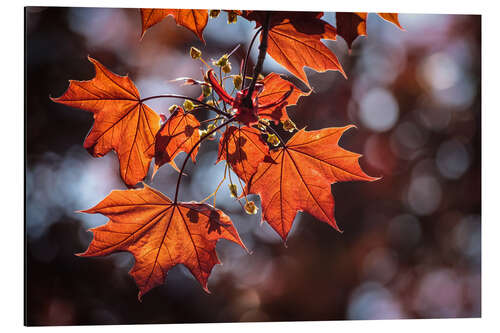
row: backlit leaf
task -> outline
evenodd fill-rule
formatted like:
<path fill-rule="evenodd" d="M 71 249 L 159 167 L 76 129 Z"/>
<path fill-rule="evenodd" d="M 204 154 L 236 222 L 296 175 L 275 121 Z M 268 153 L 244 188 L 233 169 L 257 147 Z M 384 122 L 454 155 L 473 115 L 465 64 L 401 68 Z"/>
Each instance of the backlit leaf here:
<path fill-rule="evenodd" d="M 142 8 L 141 13 L 142 29 L 141 38 L 150 27 L 158 23 L 169 15 L 172 15 L 178 25 L 182 25 L 197 35 L 200 40 L 204 42 L 203 33 L 208 21 L 208 10 L 184 9 L 148 9 Z"/>
<path fill-rule="evenodd" d="M 308 80 L 303 68 L 306 66 L 311 68 L 318 72 L 324 72 L 330 70 L 340 71 L 345 78 L 346 75 L 337 58 L 333 52 L 321 42 L 322 39 L 331 40 L 336 40 L 336 29 L 324 20 L 320 20 L 324 13 L 317 13 L 271 12 L 272 14 L 268 39 L 268 44 L 267 53 L 276 61 L 309 86 Z M 265 13 L 257 11 L 253 11 L 244 13 L 244 17 L 257 22 L 257 27 L 262 26 L 265 20 Z"/>
<path fill-rule="evenodd" d="M 404 30 L 404 28 L 400 25 L 399 20 L 398 14 L 396 13 L 378 13 L 379 16 L 383 18 L 383 19 L 392 23 L 396 25 L 399 29 Z"/>
<path fill-rule="evenodd" d="M 254 128 L 245 126 L 240 128 L 231 125 L 224 133 L 219 144 L 218 162 L 222 160 L 226 160 L 231 165 L 232 169 L 243 181 L 247 182 L 256 171 L 259 164 L 263 161 L 265 157 L 269 155 L 269 149 L 267 144 L 262 140 L 260 131 Z"/>
<path fill-rule="evenodd" d="M 285 240 L 291 228 L 295 217 L 298 211 L 304 211 L 339 230 L 334 217 L 334 199 L 331 192 L 330 184 L 338 182 L 351 181 L 373 181 L 378 179 L 369 176 L 363 172 L 359 164 L 358 160 L 361 155 L 348 151 L 338 146 L 338 142 L 343 133 L 353 126 L 347 126 L 340 128 L 329 128 L 313 131 L 300 130 L 287 142 L 286 147 L 272 150 L 270 154 L 271 158 L 259 164 L 257 171 L 247 184 L 247 193 L 252 193 L 260 195 L 262 208 L 262 220 L 266 220 L 277 233 Z"/>
<path fill-rule="evenodd" d="M 309 95 L 311 93 L 306 93 L 302 91 L 289 81 L 283 79 L 279 74 L 271 73 L 266 76 L 262 82 L 264 85 L 263 91 L 258 95 L 259 105 L 266 105 L 271 104 L 278 100 L 292 89 L 292 93 L 290 95 L 284 102 L 273 108 L 260 110 L 258 112 L 259 117 L 268 119 L 277 122 L 289 119 L 286 109 L 287 106 L 295 105 L 300 97 Z"/>
<path fill-rule="evenodd" d="M 168 270 L 178 264 L 186 266 L 202 286 L 204 290 L 208 292 L 207 282 L 213 266 L 220 263 L 215 250 L 218 239 L 227 239 L 246 249 L 228 216 L 210 205 L 191 202 L 187 203 L 183 202 L 175 203 L 159 191 L 145 185 L 144 189 L 124 190 L 114 190 L 102 201 L 94 207 L 82 212 L 92 214 L 100 213 L 110 218 L 106 224 L 92 229 L 93 239 L 87 250 L 79 255 L 85 257 L 103 256 L 120 251 L 132 252 L 136 262 L 130 272 L 139 289 L 139 299 L 151 289 L 164 283 Z"/>
<path fill-rule="evenodd" d="M 155 164 L 154 171 L 155 173 L 164 163 L 171 163 L 173 167 L 177 170 L 177 168 L 174 162 L 175 157 L 182 151 L 188 153 L 200 139 L 199 129 L 200 124 L 196 117 L 189 113 L 185 113 L 183 109 L 179 107 L 172 113 L 169 119 L 165 122 L 157 134 L 154 149 Z M 199 147 L 194 149 L 191 155 L 192 162 L 195 162 Z"/>
<path fill-rule="evenodd" d="M 113 149 L 117 153 L 120 164 L 120 176 L 128 186 L 133 186 L 143 179 L 147 174 L 151 160 L 147 152 L 154 144 L 155 136 L 160 126 L 160 117 L 151 109 L 141 102 L 139 92 L 128 76 L 120 76 L 113 73 L 96 60 L 88 58 L 95 66 L 96 76 L 90 81 L 80 81 L 70 80 L 70 84 L 66 92 L 60 97 L 51 99 L 55 102 L 92 112 L 94 116 L 94 125 L 84 141 L 84 146 L 94 158 L 103 156 Z"/>
<path fill-rule="evenodd" d="M 353 41 L 359 36 L 367 36 L 366 25 L 367 17 L 368 13 L 364 12 L 336 12 L 337 33 L 344 38 L 348 45 L 349 49 L 351 49 Z M 379 16 L 388 21 L 394 24 L 402 30 L 404 30 L 400 24 L 397 13 L 378 13 Z"/>

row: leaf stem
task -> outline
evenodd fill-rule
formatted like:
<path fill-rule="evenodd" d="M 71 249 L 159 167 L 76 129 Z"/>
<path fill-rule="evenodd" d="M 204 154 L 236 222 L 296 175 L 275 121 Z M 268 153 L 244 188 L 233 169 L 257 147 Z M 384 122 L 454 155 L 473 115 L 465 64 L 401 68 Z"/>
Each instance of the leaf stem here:
<path fill-rule="evenodd" d="M 164 95 L 159 95 L 147 97 L 140 100 L 139 99 L 140 104 L 148 100 L 160 98 L 176 98 L 189 100 L 199 104 L 215 112 L 220 115 L 225 116 L 223 117 L 230 118 L 231 116 L 232 115 L 215 107 L 198 100 L 198 99 L 186 96 L 173 94 L 162 94 Z"/>
<path fill-rule="evenodd" d="M 180 188 L 180 184 L 183 172 L 191 155 L 201 142 L 202 142 L 206 139 L 212 134 L 218 130 L 232 122 L 235 118 L 235 116 L 231 116 L 228 120 L 223 123 L 210 131 L 206 133 L 206 135 L 200 138 L 194 145 L 188 153 L 185 158 L 181 167 L 177 181 L 175 194 L 174 199 L 174 204 L 178 203 L 177 202 L 179 189 Z"/>
<path fill-rule="evenodd" d="M 246 84 L 246 80 L 247 76 L 246 76 L 248 60 L 249 60 L 249 56 L 252 48 L 257 36 L 261 32 L 263 28 L 262 27 L 258 29 L 254 35 L 251 41 L 245 57 L 244 66 L 242 74 L 243 80 L 241 90 L 242 90 L 245 88 Z"/>
<path fill-rule="evenodd" d="M 270 25 L 271 12 L 267 12 L 264 24 L 262 28 L 261 42 L 259 46 L 259 53 L 256 65 L 254 68 L 253 77 L 244 100 L 244 105 L 252 105 L 252 97 L 258 77 L 262 70 L 263 63 L 266 55 L 268 44 L 268 36 Z"/>

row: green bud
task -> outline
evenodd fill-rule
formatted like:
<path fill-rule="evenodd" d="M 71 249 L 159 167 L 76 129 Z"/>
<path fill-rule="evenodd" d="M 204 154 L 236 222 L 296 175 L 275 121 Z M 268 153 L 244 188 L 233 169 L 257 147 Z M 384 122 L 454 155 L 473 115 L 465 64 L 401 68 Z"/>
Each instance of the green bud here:
<path fill-rule="evenodd" d="M 210 10 L 209 13 L 210 18 L 214 18 L 218 17 L 221 11 L 219 10 Z"/>
<path fill-rule="evenodd" d="M 229 13 L 228 11 L 228 24 L 232 24 L 237 22 L 237 18 L 238 16 L 234 11 L 230 11 Z"/>
<path fill-rule="evenodd" d="M 190 50 L 190 55 L 193 59 L 197 59 L 201 58 L 202 52 L 198 49 L 194 47 L 191 47 Z"/>
<path fill-rule="evenodd" d="M 231 69 L 231 65 L 229 61 L 222 67 L 222 71 L 227 74 L 230 73 L 232 68 Z"/>
<path fill-rule="evenodd" d="M 256 214 L 258 210 L 258 209 L 253 201 L 249 201 L 245 204 L 244 208 L 247 214 L 252 215 Z"/>
<path fill-rule="evenodd" d="M 175 104 L 173 105 L 169 108 L 169 112 L 171 113 L 175 112 L 176 109 L 180 107 L 179 106 Z"/>
<path fill-rule="evenodd" d="M 212 91 L 212 90 L 211 86 L 203 84 L 202 87 L 202 93 L 204 97 L 207 97 L 211 95 Z"/>
<path fill-rule="evenodd" d="M 285 131 L 292 132 L 297 129 L 295 124 L 289 119 L 288 119 L 284 121 L 282 125 L 283 125 L 283 128 Z"/>
<path fill-rule="evenodd" d="M 280 140 L 278 138 L 275 134 L 268 134 L 267 141 L 267 142 L 276 147 L 277 146 L 280 144 Z"/>
<path fill-rule="evenodd" d="M 229 184 L 229 188 L 231 196 L 232 197 L 236 198 L 238 196 L 237 185 L 233 184 Z"/>
<path fill-rule="evenodd" d="M 194 109 L 194 104 L 193 102 L 189 100 L 185 100 L 183 104 L 183 106 L 186 111 L 190 111 Z"/>
<path fill-rule="evenodd" d="M 229 55 L 225 54 L 215 62 L 214 65 L 218 66 L 223 67 L 227 64 L 228 60 L 228 56 Z"/>
<path fill-rule="evenodd" d="M 233 84 L 236 89 L 239 90 L 241 89 L 243 80 L 241 75 L 237 75 L 233 76 Z"/>

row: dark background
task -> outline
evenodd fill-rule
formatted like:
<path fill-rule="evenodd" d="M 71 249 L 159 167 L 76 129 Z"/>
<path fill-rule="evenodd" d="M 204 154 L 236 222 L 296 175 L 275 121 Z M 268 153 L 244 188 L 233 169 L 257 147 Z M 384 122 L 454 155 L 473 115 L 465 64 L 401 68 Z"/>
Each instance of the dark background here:
<path fill-rule="evenodd" d="M 481 16 L 451 15 L 400 15 L 405 32 L 371 13 L 368 18 L 368 37 L 357 38 L 349 55 L 343 38 L 326 43 L 336 53 L 350 79 L 346 80 L 337 72 L 317 73 L 307 70 L 314 92 L 288 111 L 299 128 L 307 125 L 309 130 L 354 124 L 358 127 L 345 134 L 340 143 L 344 148 L 364 154 L 360 164 L 369 175 L 384 177 L 375 183 L 343 183 L 332 186 L 336 202 L 336 219 L 344 234 L 300 212 L 285 247 L 271 227 L 259 224 L 260 216 L 247 216 L 229 195 L 225 184 L 216 202 L 231 217 L 247 247 L 254 253 L 249 256 L 231 242 L 221 241 L 216 248 L 224 265 L 215 267 L 208 284 L 212 294 L 206 294 L 182 265 L 171 270 L 165 284 L 152 290 L 139 303 L 135 283 L 127 273 L 134 263 L 131 255 L 122 253 L 100 258 L 78 258 L 73 254 L 84 251 L 92 238 L 86 229 L 105 223 L 106 217 L 74 213 L 97 204 L 113 189 L 124 188 L 117 172 L 117 160 L 113 153 L 99 159 L 92 158 L 81 145 L 92 123 L 92 114 L 50 102 L 49 96 L 59 97 L 67 88 L 69 79 L 88 80 L 95 76 L 87 55 L 97 59 L 116 74 L 129 74 L 143 97 L 164 93 L 180 93 L 198 96 L 199 90 L 168 81 L 185 75 L 201 79 L 200 64 L 187 55 L 192 44 L 202 50 L 205 59 L 217 58 L 241 42 L 242 48 L 230 60 L 236 70 L 252 36 L 253 25 L 240 18 L 236 25 L 226 25 L 226 13 L 210 21 L 204 34 L 207 44 L 203 45 L 193 34 L 168 18 L 150 30 L 140 42 L 140 15 L 137 9 L 59 8 L 26 8 L 26 276 L 25 287 L 26 325 L 41 325 L 154 323 L 415 318 L 480 317 L 481 309 Z M 216 142 L 203 145 L 195 168 L 191 167 L 181 192 L 181 200 L 200 200 L 212 192 L 223 175 L 223 165 L 216 165 Z M 172 196 L 176 174 L 169 166 L 162 167 L 151 185 Z M 300 87 L 300 83 L 267 56 L 263 70 L 283 73 Z M 174 101 L 157 100 L 148 105 L 163 114 Z M 325 19 L 335 25 L 334 13 L 326 13 Z"/>

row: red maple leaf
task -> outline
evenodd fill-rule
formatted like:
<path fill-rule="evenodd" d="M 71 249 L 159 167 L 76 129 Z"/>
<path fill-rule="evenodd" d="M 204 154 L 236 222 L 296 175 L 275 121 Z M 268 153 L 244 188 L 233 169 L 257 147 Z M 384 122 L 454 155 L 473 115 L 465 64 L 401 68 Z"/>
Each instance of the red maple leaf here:
<path fill-rule="evenodd" d="M 232 169 L 243 181 L 247 182 L 255 173 L 259 164 L 269 155 L 269 146 L 262 140 L 260 131 L 254 128 L 245 126 L 241 128 L 230 126 L 224 133 L 219 143 L 219 150 L 217 162 L 225 160 L 231 165 Z"/>
<path fill-rule="evenodd" d="M 93 229 L 93 239 L 86 251 L 78 256 L 91 257 L 102 256 L 121 251 L 132 252 L 136 262 L 130 272 L 139 288 L 139 299 L 151 289 L 164 283 L 168 270 L 178 264 L 185 265 L 208 293 L 207 282 L 213 266 L 220 262 L 215 251 L 216 244 L 219 239 L 227 239 L 239 245 L 246 250 L 237 232 L 228 216 L 221 211 L 207 204 L 179 202 L 175 203 L 158 191 L 146 185 L 143 189 L 125 190 L 114 190 L 102 201 L 94 207 L 81 212 L 92 214 L 100 213 L 110 218 L 106 224 Z"/>
<path fill-rule="evenodd" d="M 282 147 L 270 152 L 270 160 L 260 163 L 256 172 L 247 184 L 246 193 L 252 193 L 260 195 L 262 208 L 262 220 L 266 220 L 277 233 L 285 240 L 291 228 L 295 217 L 298 211 L 305 211 L 339 231 L 334 215 L 334 201 L 329 184 L 346 181 L 373 181 L 379 179 L 365 175 L 360 166 L 358 160 L 361 155 L 348 151 L 338 146 L 338 142 L 343 133 L 353 125 L 340 128 L 329 128 L 313 131 L 300 130 Z"/>
<path fill-rule="evenodd" d="M 149 151 L 155 158 L 154 174 L 164 163 L 170 163 L 177 171 L 178 169 L 174 161 L 175 157 L 182 151 L 188 153 L 200 139 L 200 135 L 198 129 L 201 125 L 194 115 L 187 113 L 181 108 L 177 107 L 176 109 L 161 127 L 157 134 L 154 148 L 154 152 Z M 195 162 L 196 157 L 199 148 L 197 146 L 191 154 L 192 161 Z"/>
<path fill-rule="evenodd" d="M 208 10 L 182 9 L 140 9 L 141 13 L 142 28 L 141 39 L 147 30 L 147 29 L 163 20 L 163 19 L 169 15 L 173 16 L 177 24 L 185 27 L 197 35 L 199 39 L 205 43 L 203 36 L 203 32 L 208 22 Z"/>
<path fill-rule="evenodd" d="M 337 30 L 338 34 L 344 38 L 348 45 L 348 48 L 351 49 L 353 41 L 359 36 L 367 36 L 366 25 L 367 17 L 368 13 L 364 12 L 336 12 L 336 18 Z M 402 30 L 404 30 L 400 24 L 397 13 L 378 13 L 379 16 L 388 21 L 394 24 Z"/>
<path fill-rule="evenodd" d="M 96 75 L 91 81 L 80 81 L 70 80 L 70 84 L 66 92 L 60 97 L 51 99 L 55 102 L 92 112 L 94 116 L 94 125 L 84 141 L 84 146 L 93 157 L 102 157 L 111 150 L 116 151 L 120 164 L 120 172 L 122 180 L 129 186 L 133 186 L 146 177 L 152 157 L 147 152 L 154 144 L 156 134 L 160 126 L 160 117 L 150 108 L 142 103 L 138 90 L 128 76 L 121 76 L 114 74 L 97 61 L 89 57 L 89 61 L 94 64 Z"/>
<path fill-rule="evenodd" d="M 335 40 L 337 32 L 335 28 L 321 18 L 324 14 L 321 12 L 270 12 L 271 14 L 267 53 L 276 61 L 309 86 L 309 82 L 303 68 L 306 66 L 311 68 L 318 72 L 324 72 L 330 70 L 334 70 L 339 71 L 346 77 L 345 73 L 337 58 L 333 52 L 321 42 L 322 39 L 331 40 Z M 257 28 L 264 24 L 267 13 L 258 11 L 244 11 L 243 17 L 257 22 Z"/>

